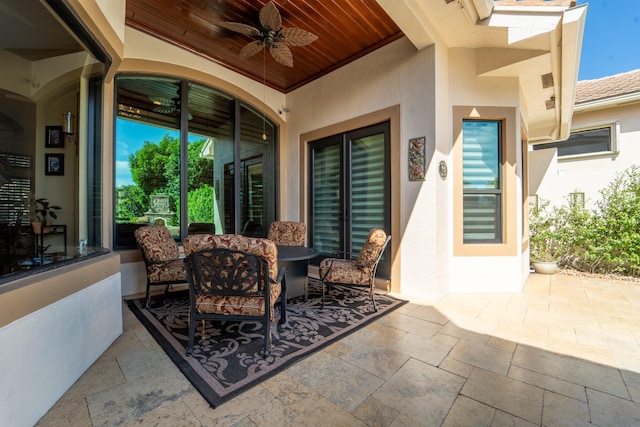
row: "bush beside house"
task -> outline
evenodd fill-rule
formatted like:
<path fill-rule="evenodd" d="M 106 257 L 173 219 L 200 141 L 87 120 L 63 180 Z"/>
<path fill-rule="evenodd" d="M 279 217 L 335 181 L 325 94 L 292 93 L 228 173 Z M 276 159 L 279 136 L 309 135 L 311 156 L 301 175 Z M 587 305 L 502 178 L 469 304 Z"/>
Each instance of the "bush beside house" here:
<path fill-rule="evenodd" d="M 530 260 L 543 260 L 556 259 L 560 265 L 589 273 L 616 274 L 640 277 L 640 167 L 632 166 L 620 174 L 607 187 L 600 191 L 601 199 L 597 203 L 597 208 L 590 211 L 576 205 L 567 204 L 557 207 L 550 207 L 548 201 L 540 200 L 539 205 L 530 209 Z"/>

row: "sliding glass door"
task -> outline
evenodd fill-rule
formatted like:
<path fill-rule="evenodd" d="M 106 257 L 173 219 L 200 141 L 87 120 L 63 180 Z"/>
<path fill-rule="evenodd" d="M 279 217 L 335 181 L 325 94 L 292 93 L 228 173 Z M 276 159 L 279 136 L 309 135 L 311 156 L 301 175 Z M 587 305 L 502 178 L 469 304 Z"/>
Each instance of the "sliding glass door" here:
<path fill-rule="evenodd" d="M 320 251 L 323 257 L 339 254 L 356 257 L 362 247 L 370 228 L 381 228 L 390 233 L 390 211 L 389 132 L 389 122 L 383 123 L 318 140 L 310 143 L 310 227 L 311 245 Z M 390 261 L 387 255 L 379 265 L 378 276 L 390 277 Z"/>

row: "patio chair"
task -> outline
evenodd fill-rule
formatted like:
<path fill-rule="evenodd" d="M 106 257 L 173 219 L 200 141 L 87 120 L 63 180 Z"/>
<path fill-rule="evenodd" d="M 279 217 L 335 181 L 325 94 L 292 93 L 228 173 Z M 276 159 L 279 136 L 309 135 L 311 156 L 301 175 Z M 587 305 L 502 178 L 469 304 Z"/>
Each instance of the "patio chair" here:
<path fill-rule="evenodd" d="M 264 346 L 263 353 L 265 357 L 269 355 L 272 341 L 271 334 L 271 323 L 275 318 L 275 304 L 279 299 L 281 304 L 279 324 L 286 323 L 286 291 L 285 268 L 277 268 L 277 249 L 275 244 L 267 239 L 249 238 L 239 235 L 194 235 L 186 238 L 184 242 L 185 252 L 185 262 L 189 284 L 190 309 L 187 354 L 192 355 L 195 342 L 196 326 L 199 320 L 203 323 L 202 333 L 204 339 L 204 321 L 209 320 L 227 321 L 232 320 L 259 320 L 263 322 Z"/>
<path fill-rule="evenodd" d="M 352 260 L 348 255 L 346 259 L 340 258 L 326 258 L 321 261 L 319 268 L 319 276 L 322 281 L 322 308 L 324 308 L 325 298 L 325 289 L 328 285 L 335 284 L 340 284 L 368 288 L 375 312 L 378 310 L 375 300 L 375 276 L 378 264 L 391 238 L 381 229 L 371 229 L 367 238 L 357 258 Z"/>
<path fill-rule="evenodd" d="M 150 302 L 150 286 L 165 286 L 165 294 L 168 292 L 170 285 L 176 284 L 187 283 L 186 271 L 183 260 L 179 256 L 179 249 L 169 230 L 166 226 L 150 225 L 138 228 L 134 232 L 135 239 L 138 246 L 141 251 L 145 265 L 147 281 L 146 286 L 146 306 L 148 309 Z"/>
<path fill-rule="evenodd" d="M 292 221 L 276 221 L 271 223 L 269 229 L 267 237 L 270 240 L 281 246 L 305 246 L 307 227 L 305 223 Z"/>

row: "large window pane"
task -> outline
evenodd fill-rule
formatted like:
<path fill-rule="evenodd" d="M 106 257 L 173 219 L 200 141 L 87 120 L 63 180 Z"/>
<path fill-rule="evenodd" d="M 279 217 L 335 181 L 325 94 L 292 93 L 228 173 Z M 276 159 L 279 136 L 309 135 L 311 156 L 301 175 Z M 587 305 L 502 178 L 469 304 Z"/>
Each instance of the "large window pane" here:
<path fill-rule="evenodd" d="M 115 166 L 116 204 L 116 247 L 124 247 L 134 245 L 133 230 L 140 226 L 148 224 L 159 224 L 166 225 L 177 239 L 180 235 L 180 171 L 181 165 L 180 152 L 179 101 L 180 81 L 173 79 L 134 77 L 118 78 L 118 113 L 116 121 L 116 161 Z"/>
<path fill-rule="evenodd" d="M 276 184 L 274 139 L 275 135 L 275 128 L 268 122 L 263 115 L 243 105 L 241 109 L 240 146 L 240 218 L 243 234 L 258 237 L 265 237 L 270 223 L 275 220 L 275 195 L 274 191 Z"/>
<path fill-rule="evenodd" d="M 493 120 L 489 121 L 481 120 L 464 120 L 463 125 L 463 237 L 465 243 L 496 243 L 501 241 L 502 216 L 501 211 L 501 179 L 500 175 L 501 155 L 501 122 Z"/>
<path fill-rule="evenodd" d="M 234 217 L 235 212 L 232 205 L 225 209 L 224 200 L 228 196 L 224 183 L 224 164 L 234 163 L 234 115 L 235 103 L 234 99 L 223 93 L 201 85 L 191 84 L 189 90 L 189 112 L 192 118 L 189 122 L 188 193 L 187 211 L 189 227 L 196 229 L 198 224 L 204 226 L 199 229 L 207 229 L 204 224 L 212 224 L 216 233 L 233 232 L 234 228 L 229 226 L 228 220 Z"/>
<path fill-rule="evenodd" d="M 499 196 L 494 194 L 488 195 L 483 195 L 465 194 L 463 202 L 463 216 L 464 220 L 463 229 L 465 243 L 478 242 L 492 242 L 497 240 L 499 235 L 499 224 L 497 220 L 500 216 Z"/>
<path fill-rule="evenodd" d="M 465 121 L 463 128 L 463 176 L 464 190 L 473 189 L 477 190 L 498 189 L 500 184 L 499 165 L 499 122 L 495 121 Z"/>
<path fill-rule="evenodd" d="M 2 62 L 0 69 L 0 284 L 42 269 L 74 262 L 74 259 L 102 253 L 101 216 L 102 191 L 96 167 L 102 164 L 100 130 L 102 80 L 105 69 L 104 53 L 70 12 L 58 16 L 43 2 L 35 0 L 4 2 L 2 13 L 7 14 L 4 31 L 0 31 L 0 55 Z M 51 209 L 44 219 L 41 214 L 47 204 L 61 209 Z M 68 7 L 60 3 L 56 9 L 62 13 Z"/>

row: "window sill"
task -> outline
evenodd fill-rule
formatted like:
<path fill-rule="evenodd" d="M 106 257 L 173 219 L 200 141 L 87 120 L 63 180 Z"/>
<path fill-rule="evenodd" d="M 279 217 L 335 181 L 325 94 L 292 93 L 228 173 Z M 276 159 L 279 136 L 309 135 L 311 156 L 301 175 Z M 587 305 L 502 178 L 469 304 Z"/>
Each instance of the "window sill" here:
<path fill-rule="evenodd" d="M 619 151 L 604 152 L 587 154 L 566 156 L 558 157 L 558 163 L 568 162 L 573 161 L 590 160 L 604 158 L 611 158 L 616 157 L 620 154 Z"/>

